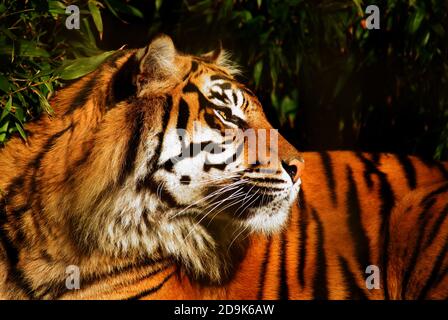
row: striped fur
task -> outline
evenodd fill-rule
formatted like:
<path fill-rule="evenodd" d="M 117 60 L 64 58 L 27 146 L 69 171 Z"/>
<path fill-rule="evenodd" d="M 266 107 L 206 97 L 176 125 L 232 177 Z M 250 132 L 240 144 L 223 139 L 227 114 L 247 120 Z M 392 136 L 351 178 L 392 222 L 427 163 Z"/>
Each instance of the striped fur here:
<path fill-rule="evenodd" d="M 405 165 L 402 156 L 335 151 L 323 153 L 306 152 L 302 153 L 308 166 L 302 177 L 303 183 L 298 206 L 294 206 L 286 230 L 270 237 L 252 236 L 245 256 L 233 278 L 227 283 L 219 287 L 198 285 L 179 270 L 166 282 L 166 275 L 150 277 L 146 281 L 126 286 L 128 290 L 143 293 L 137 298 L 148 299 L 446 299 L 448 295 L 447 277 L 448 257 L 446 248 L 448 239 L 447 215 L 448 197 L 447 164 L 424 161 L 416 157 L 406 156 Z M 378 265 L 380 272 L 380 289 L 368 289 L 365 282 L 370 273 L 365 273 L 368 265 Z M 107 288 L 100 293 L 102 298 L 118 298 L 123 299 L 136 297 L 129 295 L 110 295 L 111 290 Z M 414 176 L 416 184 L 411 183 Z"/>
<path fill-rule="evenodd" d="M 108 274 L 115 274 L 124 269 L 141 268 L 146 274 L 157 273 L 152 261 L 171 261 L 192 278 L 205 283 L 221 284 L 231 277 L 245 250 L 246 241 L 236 236 L 254 232 L 269 234 L 281 229 L 287 220 L 289 210 L 299 191 L 298 166 L 286 164 L 301 158 L 298 152 L 284 140 L 279 150 L 257 129 L 272 130 L 255 95 L 232 78 L 235 72 L 219 53 L 197 57 L 178 53 L 169 37 L 161 36 L 144 49 L 119 52 L 97 70 L 58 93 L 54 101 L 55 117 L 45 117 L 25 127 L 30 133 L 27 145 L 15 138 L 1 151 L 0 166 L 12 168 L 0 177 L 1 199 L 1 247 L 0 270 L 4 278 L 0 286 L 2 297 L 23 298 L 58 298 L 68 290 L 65 285 L 67 267 L 74 265 L 79 268 L 81 277 L 89 283 Z M 266 142 L 268 152 L 251 163 L 251 155 L 260 148 L 257 144 L 251 146 L 248 138 L 237 134 L 253 130 L 256 141 Z M 273 154 L 277 161 L 269 161 Z M 229 129 L 235 135 L 226 135 Z"/>
<path fill-rule="evenodd" d="M 265 158 L 249 164 L 248 159 L 254 152 L 246 141 L 225 140 L 224 129 L 271 129 L 255 96 L 232 77 L 235 72 L 218 52 L 200 57 L 178 54 L 169 38 L 161 37 L 144 49 L 119 52 L 94 72 L 61 91 L 52 103 L 57 114 L 52 118 L 43 118 L 27 126 L 30 138 L 27 146 L 15 138 L 0 153 L 0 167 L 8 168 L 0 178 L 0 297 L 40 299 L 203 299 L 380 299 L 429 298 L 446 299 L 446 198 L 447 164 L 426 162 L 414 157 L 346 152 L 299 153 L 280 136 L 278 149 L 268 143 L 271 152 L 275 151 L 279 158 L 273 169 Z M 379 266 L 381 274 L 381 289 L 366 289 L 366 268 L 369 264 Z M 65 285 L 68 265 L 80 266 L 81 290 L 69 290 Z M 304 157 L 308 167 L 299 180 L 288 162 Z M 201 123 L 198 139 L 193 139 L 194 121 Z M 179 136 L 177 129 L 182 129 L 185 135 Z M 268 139 L 257 134 L 256 139 Z"/>

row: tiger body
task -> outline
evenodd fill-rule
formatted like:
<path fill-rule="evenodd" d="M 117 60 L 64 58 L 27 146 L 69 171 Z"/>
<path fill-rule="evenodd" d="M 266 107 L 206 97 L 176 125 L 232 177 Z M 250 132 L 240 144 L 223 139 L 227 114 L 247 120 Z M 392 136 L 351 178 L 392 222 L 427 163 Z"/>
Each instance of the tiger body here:
<path fill-rule="evenodd" d="M 195 283 L 173 264 L 159 265 L 158 273 L 138 279 L 133 271 L 127 276 L 134 280 L 125 285 L 111 277 L 110 286 L 93 287 L 89 290 L 70 293 L 64 298 L 95 299 L 99 297 L 106 299 L 333 299 L 445 299 L 448 295 L 447 271 L 448 261 L 447 249 L 448 229 L 447 223 L 448 197 L 447 164 L 426 162 L 416 157 L 400 157 L 390 154 L 369 154 L 346 151 L 306 152 L 302 154 L 307 164 L 307 168 L 302 177 L 303 183 L 298 205 L 294 206 L 286 228 L 281 233 L 270 236 L 252 236 L 245 257 L 230 281 L 220 286 L 206 286 Z M 380 271 L 380 288 L 366 288 L 366 280 L 369 275 L 366 271 L 368 265 L 377 265 Z M 382 228 L 389 230 L 390 238 L 386 239 Z M 418 259 L 411 263 L 412 254 L 417 254 Z M 428 221 L 423 229 L 419 221 Z M 126 278 L 126 273 L 115 276 Z M 421 238 L 421 245 L 414 242 Z"/>
<path fill-rule="evenodd" d="M 412 157 L 398 157 L 384 154 L 372 155 L 349 152 L 307 153 L 300 154 L 280 135 L 277 148 L 264 136 L 256 135 L 267 144 L 270 153 L 277 154 L 279 161 L 271 162 L 263 158 L 252 164 L 247 160 L 253 152 L 244 140 L 226 140 L 223 129 L 272 129 L 263 114 L 259 102 L 251 92 L 233 80 L 232 70 L 214 53 L 199 58 L 176 54 L 170 38 L 162 37 L 144 49 L 120 52 L 96 71 L 60 92 L 53 103 L 56 115 L 52 118 L 44 117 L 26 127 L 30 133 L 27 146 L 15 138 L 1 151 L 0 164 L 3 171 L 0 177 L 0 298 L 58 299 L 198 298 L 225 299 L 298 299 L 399 298 L 414 297 L 412 292 L 424 289 L 424 298 L 446 298 L 446 255 L 443 251 L 439 268 L 423 279 L 413 280 L 414 275 L 399 273 L 412 268 L 407 261 L 403 269 L 389 270 L 389 265 L 401 262 L 395 251 L 405 251 L 394 228 L 400 228 L 400 201 L 415 189 L 427 191 L 430 185 L 447 180 L 447 165 L 439 163 L 429 164 Z M 381 269 L 381 289 L 365 290 L 365 268 L 374 264 Z M 66 286 L 67 266 L 78 266 L 81 276 L 81 290 L 69 290 Z M 427 249 L 431 258 L 446 238 L 446 226 L 440 217 L 441 226 L 436 238 L 436 249 Z M 443 217 L 443 210 L 438 210 L 446 198 L 440 194 L 425 211 Z M 188 146 L 193 148 L 184 159 L 178 156 Z M 404 284 L 413 291 L 397 293 Z M 202 146 L 206 141 L 213 148 L 204 151 Z M 302 156 L 308 165 L 302 174 Z M 410 198 L 418 204 L 419 192 Z M 406 228 L 412 228 L 418 212 Z M 427 277 L 435 277 L 428 288 Z M 191 135 L 199 129 L 196 141 Z M 193 120 L 202 124 L 197 130 Z M 302 184 L 297 207 L 297 193 Z M 177 129 L 183 129 L 181 138 Z"/>

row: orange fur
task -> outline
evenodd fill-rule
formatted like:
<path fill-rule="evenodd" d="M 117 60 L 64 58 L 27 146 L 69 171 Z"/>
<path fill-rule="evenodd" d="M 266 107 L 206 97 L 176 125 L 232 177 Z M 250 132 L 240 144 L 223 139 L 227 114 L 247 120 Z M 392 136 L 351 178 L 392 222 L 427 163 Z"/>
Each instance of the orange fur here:
<path fill-rule="evenodd" d="M 183 93 L 182 77 L 187 76 L 193 60 L 201 65 L 200 73 L 218 74 L 232 80 L 232 70 L 206 58 L 174 54 L 164 41 L 160 48 L 174 61 L 171 67 L 163 61 L 163 71 L 150 65 L 135 78 L 141 96 L 116 102 L 112 109 L 106 102 L 114 98 L 111 83 L 133 55 L 150 56 L 149 62 L 158 63 L 150 52 L 134 51 L 120 52 L 96 71 L 61 91 L 52 102 L 55 112 L 55 117 L 42 116 L 40 120 L 25 127 L 30 136 L 27 144 L 14 137 L 1 152 L 0 163 L 3 171 L 0 182 L 0 298 L 125 299 L 368 299 L 444 299 L 448 298 L 446 244 L 446 191 L 434 192 L 445 186 L 448 176 L 447 163 L 425 162 L 418 158 L 385 154 L 368 154 L 344 151 L 299 153 L 280 135 L 279 154 L 281 160 L 304 158 L 306 164 L 298 204 L 293 207 L 287 226 L 280 232 L 270 236 L 250 235 L 242 260 L 235 266 L 231 277 L 218 284 L 198 282 L 172 257 L 167 257 L 160 248 L 149 258 L 134 252 L 122 254 L 109 248 L 95 248 L 93 237 L 101 237 L 100 228 L 107 217 L 101 216 L 92 224 L 92 210 L 108 213 L 119 192 L 127 182 L 124 172 L 129 164 L 127 157 L 140 146 L 131 145 L 137 131 L 156 135 L 175 125 L 181 96 L 191 108 L 189 112 L 199 114 L 196 97 Z M 70 264 L 79 265 L 82 273 L 81 290 L 70 291 L 65 289 L 65 267 Z M 249 124 L 254 128 L 271 128 L 256 98 L 252 97 Z M 370 265 L 379 266 L 381 274 L 381 289 L 367 289 L 365 268 Z M 173 97 L 173 103 L 164 128 L 163 117 L 167 94 Z M 232 247 L 219 249 L 237 251 L 244 247 L 238 241 Z M 133 157 L 138 160 L 146 159 L 137 150 Z M 136 118 L 143 123 L 142 128 L 136 128 Z"/>

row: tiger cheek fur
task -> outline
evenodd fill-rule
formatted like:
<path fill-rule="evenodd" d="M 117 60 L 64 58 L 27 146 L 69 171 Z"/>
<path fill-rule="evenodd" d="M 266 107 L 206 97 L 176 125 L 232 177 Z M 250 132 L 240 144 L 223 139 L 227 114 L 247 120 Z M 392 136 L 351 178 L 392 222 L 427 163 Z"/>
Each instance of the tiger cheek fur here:
<path fill-rule="evenodd" d="M 79 265 L 83 277 L 92 277 L 117 267 L 149 260 L 174 259 L 194 278 L 209 283 L 222 283 L 229 278 L 245 251 L 245 235 L 250 232 L 272 233 L 282 228 L 299 188 L 298 167 L 284 166 L 284 159 L 301 158 L 291 146 L 282 149 L 270 148 L 279 158 L 268 173 L 263 171 L 267 166 L 265 161 L 247 162 L 248 155 L 254 152 L 245 140 L 228 140 L 225 130 L 271 129 L 255 96 L 234 80 L 235 70 L 226 62 L 225 55 L 218 53 L 196 57 L 177 53 L 170 38 L 162 35 L 144 49 L 119 52 L 97 70 L 59 92 L 52 103 L 56 113 L 52 119 L 44 117 L 26 127 L 31 133 L 28 147 L 15 139 L 3 150 L 0 165 L 15 163 L 19 176 L 10 171 L 0 178 L 3 216 L 1 222 L 8 259 L 16 262 L 9 267 L 7 282 L 19 280 L 22 291 L 37 297 L 46 297 L 49 291 L 36 288 L 63 288 L 66 267 L 72 264 Z M 21 249 L 23 243 L 29 244 L 26 249 Z"/>

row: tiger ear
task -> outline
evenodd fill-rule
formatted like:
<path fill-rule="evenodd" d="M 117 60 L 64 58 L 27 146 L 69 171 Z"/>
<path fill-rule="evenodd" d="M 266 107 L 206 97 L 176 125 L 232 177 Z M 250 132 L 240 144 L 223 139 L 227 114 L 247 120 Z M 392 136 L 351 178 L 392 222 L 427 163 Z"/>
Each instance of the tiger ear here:
<path fill-rule="evenodd" d="M 203 58 L 208 61 L 212 63 L 219 63 L 221 57 L 223 53 L 222 43 L 220 40 L 219 43 L 218 47 L 211 51 L 200 56 Z"/>
<path fill-rule="evenodd" d="M 137 88 L 137 92 L 140 93 L 146 89 L 147 87 L 155 82 L 165 82 L 178 74 L 177 68 L 175 64 L 176 50 L 172 40 L 168 35 L 160 35 L 151 42 L 148 46 L 137 51 L 136 57 L 139 61 L 139 70 L 136 81 Z"/>

